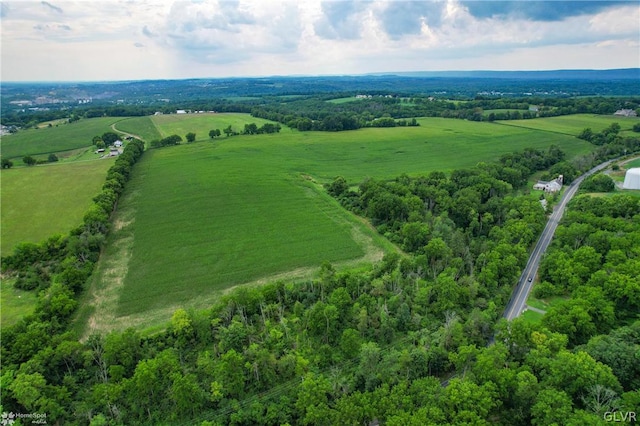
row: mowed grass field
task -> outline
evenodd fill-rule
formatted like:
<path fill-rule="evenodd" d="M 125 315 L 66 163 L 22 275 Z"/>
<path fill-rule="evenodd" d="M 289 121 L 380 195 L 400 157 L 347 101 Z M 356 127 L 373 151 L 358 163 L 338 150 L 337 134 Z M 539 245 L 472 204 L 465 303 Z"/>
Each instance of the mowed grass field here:
<path fill-rule="evenodd" d="M 0 147 L 3 158 L 16 160 L 21 163 L 21 158 L 26 155 L 36 156 L 72 150 L 91 146 L 93 136 L 100 135 L 108 131 L 112 131 L 110 126 L 123 118 L 111 117 L 100 117 L 102 118 L 83 119 L 73 123 L 60 124 L 56 126 L 37 129 L 29 129 L 21 131 L 15 134 L 3 136 L 0 141 Z"/>
<path fill-rule="evenodd" d="M 230 125 L 234 131 L 239 132 L 244 131 L 244 124 L 254 123 L 259 127 L 270 121 L 264 119 L 253 117 L 247 114 L 223 113 L 202 113 L 200 114 L 179 114 L 161 115 L 149 117 L 162 138 L 175 134 L 180 135 L 184 140 L 187 133 L 192 132 L 196 134 L 196 140 L 209 140 L 209 130 L 218 129 L 221 131 Z M 226 137 L 223 132 L 222 138 Z"/>
<path fill-rule="evenodd" d="M 161 138 L 158 128 L 155 125 L 150 116 L 143 116 L 141 117 L 135 117 L 126 119 L 115 123 L 115 128 L 120 131 L 136 135 L 148 143 L 153 140 Z"/>
<path fill-rule="evenodd" d="M 17 243 L 25 241 L 37 243 L 56 233 L 66 234 L 74 227 L 80 225 L 84 214 L 90 206 L 93 198 L 99 191 L 103 183 L 108 169 L 115 161 L 111 159 L 58 163 L 21 168 L 3 169 L 0 173 L 1 184 L 0 201 L 2 208 L 0 212 L 1 224 L 0 234 L 2 255 L 10 253 Z"/>
<path fill-rule="evenodd" d="M 576 136 L 582 132 L 585 128 L 590 128 L 595 132 L 600 132 L 613 123 L 618 123 L 621 127 L 621 133 L 630 132 L 634 124 L 640 123 L 640 118 L 636 117 L 621 117 L 610 115 L 578 114 L 574 115 L 523 120 L 500 121 L 499 123 L 504 125 L 521 127 L 525 128 Z"/>
<path fill-rule="evenodd" d="M 545 149 L 554 144 L 561 146 L 570 157 L 588 152 L 593 148 L 589 143 L 567 135 L 496 124 L 447 119 L 420 119 L 421 127 L 383 129 L 373 128 L 347 132 L 300 132 L 285 128 L 278 134 L 208 138 L 208 129 L 231 125 L 239 130 L 247 123 L 261 121 L 243 113 L 152 116 L 161 135 L 195 133 L 199 142 L 148 151 L 135 169 L 133 178 L 120 202 L 113 232 L 94 277 L 86 308 L 80 315 L 86 331 L 135 326 L 151 327 L 166 322 L 177 307 L 204 308 L 222 292 L 235 285 L 309 276 L 326 260 L 338 264 L 379 258 L 384 250 L 394 249 L 358 218 L 342 209 L 319 185 L 341 174 L 355 185 L 367 177 L 390 179 L 404 173 L 419 175 L 434 170 L 451 170 L 497 159 L 500 155 L 529 147 Z"/>

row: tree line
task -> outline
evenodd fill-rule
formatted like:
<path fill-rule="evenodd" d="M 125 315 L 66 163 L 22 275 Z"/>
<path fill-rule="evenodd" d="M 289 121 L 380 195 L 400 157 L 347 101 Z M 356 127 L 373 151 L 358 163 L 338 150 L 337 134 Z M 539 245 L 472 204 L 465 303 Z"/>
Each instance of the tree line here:
<path fill-rule="evenodd" d="M 313 94 L 306 93 L 295 97 L 267 96 L 238 101 L 223 99 L 189 100 L 178 102 L 165 102 L 153 105 L 125 105 L 81 106 L 72 108 L 28 113 L 9 111 L 0 118 L 2 125 L 23 129 L 36 126 L 40 122 L 63 118 L 75 121 L 80 119 L 106 116 L 121 117 L 152 115 L 157 112 L 168 114 L 175 113 L 176 109 L 186 109 L 205 111 L 251 113 L 255 117 L 271 120 L 299 130 L 332 131 L 351 130 L 364 127 L 378 126 L 384 123 L 385 127 L 391 124 L 390 117 L 398 126 L 409 125 L 411 117 L 433 117 L 456 118 L 475 121 L 484 121 L 524 119 L 565 115 L 580 113 L 611 114 L 620 109 L 631 109 L 640 112 L 640 97 L 547 97 L 533 96 L 522 98 L 512 98 L 504 96 L 495 96 L 455 97 L 449 99 L 422 95 L 392 93 L 390 97 L 376 96 L 339 104 L 328 102 L 337 95 Z M 389 95 L 390 92 L 366 90 L 360 93 Z M 340 96 L 354 96 L 355 92 L 344 92 Z M 497 110 L 486 114 L 485 110 Z M 536 107 L 530 111 L 530 106 Z"/>

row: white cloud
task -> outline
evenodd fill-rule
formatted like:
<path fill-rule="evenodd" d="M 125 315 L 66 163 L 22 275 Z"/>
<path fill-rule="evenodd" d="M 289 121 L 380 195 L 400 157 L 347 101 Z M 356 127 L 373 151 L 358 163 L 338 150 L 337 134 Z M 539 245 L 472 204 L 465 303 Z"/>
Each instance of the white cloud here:
<path fill-rule="evenodd" d="M 513 3 L 480 5 L 459 0 L 424 1 L 420 2 L 380 0 L 355 2 L 343 1 L 323 2 L 319 0 L 161 1 L 12 1 L 0 3 L 2 46 L 2 80 L 175 78 L 241 75 L 338 74 L 390 71 L 445 69 L 533 69 L 637 67 L 640 60 L 638 48 L 640 7 L 636 2 L 601 8 L 586 3 L 574 12 L 566 4 L 561 17 L 551 20 L 552 13 L 539 7 L 517 11 Z M 539 3 L 556 7 L 559 2 Z"/>

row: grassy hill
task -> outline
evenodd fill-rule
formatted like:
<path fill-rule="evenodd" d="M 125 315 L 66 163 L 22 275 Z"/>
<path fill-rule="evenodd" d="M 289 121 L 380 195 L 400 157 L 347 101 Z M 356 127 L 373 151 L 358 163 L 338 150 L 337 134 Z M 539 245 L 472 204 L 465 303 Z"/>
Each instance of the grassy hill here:
<path fill-rule="evenodd" d="M 403 173 L 416 174 L 473 166 L 480 161 L 493 161 L 502 154 L 530 147 L 544 149 L 553 144 L 560 145 L 571 157 L 588 152 L 593 146 L 572 136 L 511 126 L 446 119 L 420 119 L 421 127 L 384 129 L 375 128 L 335 133 L 293 131 L 285 127 L 279 134 L 225 137 L 209 141 L 206 130 L 231 124 L 239 130 L 247 123 L 263 121 L 242 114 L 159 116 L 151 118 L 161 135 L 194 131 L 201 142 L 149 151 L 137 167 L 115 218 L 115 229 L 94 278 L 86 309 L 80 314 L 88 329 L 125 328 L 132 325 L 152 326 L 166 321 L 178 306 L 204 308 L 222 292 L 235 285 L 272 279 L 309 276 L 325 259 L 338 264 L 381 255 L 382 240 L 359 220 L 342 209 L 318 185 L 342 174 L 354 185 L 368 176 L 387 179 Z"/>

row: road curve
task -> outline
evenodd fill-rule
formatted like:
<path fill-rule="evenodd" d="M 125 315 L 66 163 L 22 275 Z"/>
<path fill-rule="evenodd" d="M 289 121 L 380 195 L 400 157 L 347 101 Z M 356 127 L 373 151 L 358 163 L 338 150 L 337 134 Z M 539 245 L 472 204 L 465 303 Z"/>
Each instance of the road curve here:
<path fill-rule="evenodd" d="M 555 206 L 541 235 L 521 275 L 503 314 L 504 319 L 511 320 L 519 316 L 525 309 L 527 300 L 532 289 L 541 259 L 552 239 L 559 222 L 563 215 L 566 207 L 569 202 L 576 193 L 580 184 L 584 179 L 592 174 L 605 168 L 618 159 L 615 159 L 602 163 L 588 171 L 573 181 L 564 193 L 559 204 Z"/>

